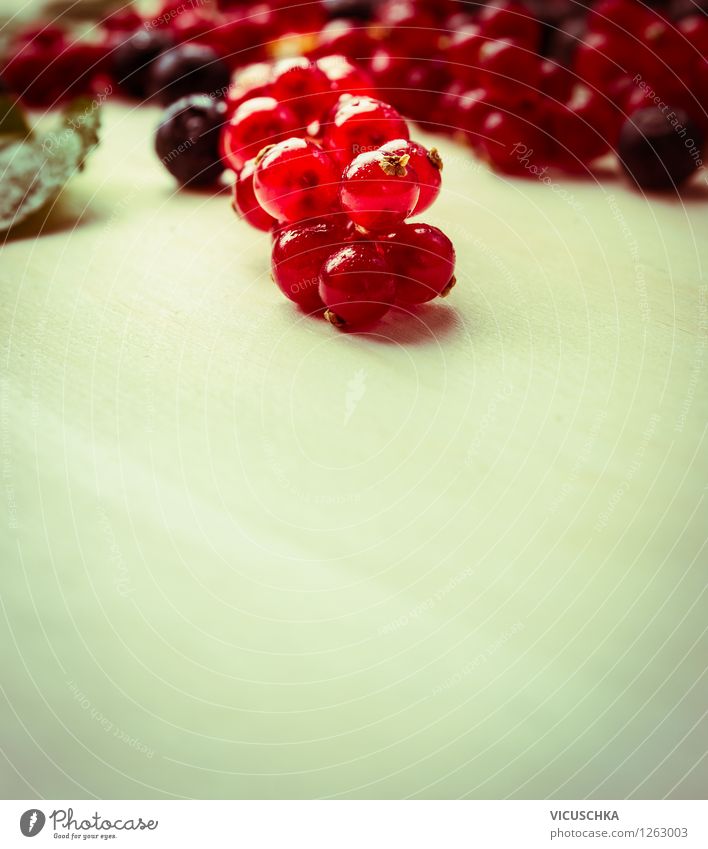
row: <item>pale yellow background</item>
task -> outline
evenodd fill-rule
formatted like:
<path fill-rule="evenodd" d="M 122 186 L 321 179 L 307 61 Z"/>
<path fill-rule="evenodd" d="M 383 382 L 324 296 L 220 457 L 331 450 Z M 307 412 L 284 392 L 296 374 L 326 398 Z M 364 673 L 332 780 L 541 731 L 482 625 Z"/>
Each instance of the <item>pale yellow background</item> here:
<path fill-rule="evenodd" d="M 706 787 L 706 376 L 708 313 L 706 186 L 700 184 L 683 199 L 647 200 L 611 177 L 547 184 L 495 177 L 452 142 L 440 144 L 446 162 L 444 194 L 426 218 L 452 235 L 458 250 L 458 286 L 447 301 L 384 322 L 370 335 L 347 335 L 297 313 L 268 280 L 268 239 L 235 219 L 226 196 L 179 193 L 150 150 L 157 111 L 107 108 L 103 143 L 36 240 L 27 226 L 0 251 L 2 366 L 0 433 L 2 595 L 1 600 L 0 793 L 20 797 L 141 796 L 702 797 Z"/>

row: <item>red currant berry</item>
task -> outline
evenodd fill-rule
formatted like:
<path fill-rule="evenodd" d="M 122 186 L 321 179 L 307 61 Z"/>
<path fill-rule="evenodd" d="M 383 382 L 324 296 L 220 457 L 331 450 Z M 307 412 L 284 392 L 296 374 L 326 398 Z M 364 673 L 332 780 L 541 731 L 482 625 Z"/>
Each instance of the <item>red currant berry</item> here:
<path fill-rule="evenodd" d="M 317 66 L 323 71 L 330 81 L 332 90 L 340 94 L 347 93 L 376 97 L 375 87 L 370 77 L 363 71 L 355 66 L 344 56 L 335 54 L 317 58 Z"/>
<path fill-rule="evenodd" d="M 479 50 L 479 65 L 481 85 L 507 102 L 517 102 L 521 100 L 532 100 L 537 97 L 540 80 L 540 60 L 536 53 L 508 40 L 499 39 L 485 43 Z"/>
<path fill-rule="evenodd" d="M 14 39 L 18 46 L 25 44 L 33 44 L 34 46 L 47 47 L 53 46 L 56 47 L 65 46 L 67 39 L 67 33 L 65 29 L 58 25 L 49 23 L 47 24 L 38 23 L 28 25 L 20 28 L 15 34 Z M 141 18 L 138 22 L 139 27 L 142 22 Z"/>
<path fill-rule="evenodd" d="M 107 32 L 129 33 L 134 31 L 144 23 L 143 19 L 138 12 L 128 6 L 120 7 L 106 15 L 100 22 L 100 27 Z"/>
<path fill-rule="evenodd" d="M 271 97 L 257 97 L 245 101 L 237 108 L 231 119 L 222 131 L 221 142 L 223 157 L 229 167 L 238 172 L 247 160 L 253 158 L 265 146 L 279 141 L 301 127 L 301 123 L 292 111 Z"/>
<path fill-rule="evenodd" d="M 268 48 L 282 33 L 283 20 L 268 3 L 259 3 L 228 10 L 213 32 L 220 53 L 235 67 L 263 58 L 268 52 Z"/>
<path fill-rule="evenodd" d="M 625 38 L 628 36 L 637 35 L 641 29 L 647 22 L 651 15 L 647 7 L 636 0 L 600 0 L 594 3 L 588 15 L 588 24 L 590 31 L 606 33 Z"/>
<path fill-rule="evenodd" d="M 328 22 L 318 35 L 318 43 L 313 55 L 324 56 L 334 54 L 339 54 L 349 58 L 358 59 L 369 56 L 375 48 L 375 42 L 370 35 L 365 23 L 343 18 L 338 18 Z"/>
<path fill-rule="evenodd" d="M 354 223 L 366 230 L 373 231 L 391 228 L 401 223 L 412 214 L 418 202 L 420 194 L 417 175 L 409 163 L 410 158 L 408 154 L 401 155 L 377 151 L 363 153 L 356 157 L 345 171 L 342 180 L 340 196 L 342 206 Z"/>
<path fill-rule="evenodd" d="M 451 241 L 439 228 L 423 223 L 405 223 L 386 234 L 382 243 L 390 266 L 396 273 L 396 301 L 400 304 L 415 304 L 427 302 L 440 295 L 446 295 L 454 284 L 455 251 Z"/>
<path fill-rule="evenodd" d="M 632 84 L 623 91 L 620 101 L 620 108 L 624 113 L 625 116 L 630 116 L 639 109 L 650 104 L 647 98 L 647 90 L 639 87 Z"/>
<path fill-rule="evenodd" d="M 567 103 L 561 106 L 553 105 L 550 112 L 550 121 L 551 133 L 554 139 L 555 155 L 560 166 L 572 171 L 582 170 L 591 162 L 607 152 L 616 142 L 622 113 L 612 105 L 605 96 L 582 85 L 577 85 Z"/>
<path fill-rule="evenodd" d="M 254 183 L 255 159 L 250 159 L 244 165 L 237 177 L 234 187 L 233 208 L 241 218 L 257 229 L 268 231 L 278 222 L 266 212 L 260 205 L 255 196 L 254 189 Z"/>
<path fill-rule="evenodd" d="M 293 137 L 266 148 L 257 157 L 254 179 L 255 196 L 264 210 L 279 221 L 292 222 L 323 216 L 329 213 L 336 207 L 339 187 L 339 174 L 329 156 L 311 141 Z"/>
<path fill-rule="evenodd" d="M 638 37 L 640 43 L 636 60 L 637 68 L 644 77 L 653 82 L 660 82 L 664 78 L 668 78 L 669 85 L 676 85 L 682 79 L 687 80 L 693 54 L 673 25 L 664 20 L 657 15 L 649 20 L 640 30 Z"/>
<path fill-rule="evenodd" d="M 535 113 L 517 115 L 493 109 L 487 115 L 480 129 L 480 146 L 484 155 L 493 167 L 505 173 L 521 175 L 533 175 L 536 169 L 544 166 L 547 161 L 547 142 L 542 132 L 536 125 L 539 116 Z"/>
<path fill-rule="evenodd" d="M 460 101 L 467 90 L 464 84 L 460 81 L 455 81 L 446 87 L 439 97 L 434 114 L 437 132 L 445 134 L 452 135 L 458 131 L 460 125 L 459 114 Z"/>
<path fill-rule="evenodd" d="M 323 143 L 325 148 L 332 151 L 338 162 L 343 166 L 347 164 L 360 153 L 378 149 L 384 142 L 394 139 L 410 137 L 406 122 L 393 106 L 373 98 L 356 96 L 344 99 L 334 111 L 330 121 L 324 128 Z"/>
<path fill-rule="evenodd" d="M 628 56 L 632 55 L 632 47 L 623 36 L 610 32 L 597 32 L 589 34 L 585 40 L 579 44 L 575 55 L 574 66 L 575 73 L 589 86 L 605 92 L 622 76 L 627 72 L 625 67 Z M 633 51 L 636 55 L 636 44 Z"/>
<path fill-rule="evenodd" d="M 485 88 L 477 88 L 460 96 L 456 114 L 456 118 L 459 130 L 464 134 L 465 141 L 476 150 L 480 150 L 482 145 L 483 137 L 481 130 L 487 115 L 496 108 L 497 104 L 493 102 L 490 94 Z"/>
<path fill-rule="evenodd" d="M 336 94 L 331 91 L 331 85 L 329 80 L 321 69 L 304 58 L 294 58 L 281 61 L 275 67 L 272 88 L 272 96 L 292 110 L 301 120 L 303 127 L 320 118 L 334 105 Z"/>
<path fill-rule="evenodd" d="M 328 309 L 324 315 L 333 325 L 344 329 L 365 326 L 381 318 L 394 302 L 396 293 L 394 276 L 384 256 L 369 242 L 354 242 L 333 253 L 325 262 L 320 273 L 319 296 Z"/>
<path fill-rule="evenodd" d="M 441 92 L 445 90 L 450 82 L 450 77 L 448 68 L 444 62 L 436 60 L 428 60 L 420 63 L 410 63 L 404 74 L 398 90 L 392 93 L 394 104 L 403 114 L 421 124 L 428 125 L 431 131 L 436 130 L 435 113 Z"/>
<path fill-rule="evenodd" d="M 540 42 L 541 28 L 539 21 L 522 5 L 511 0 L 497 0 L 484 6 L 479 14 L 478 21 L 482 35 L 488 39 L 506 38 L 512 39 L 531 50 L 536 50 Z"/>
<path fill-rule="evenodd" d="M 271 96 L 272 65 L 265 62 L 247 64 L 235 74 L 225 99 L 228 115 L 231 116 L 244 101 L 254 97 Z"/>
<path fill-rule="evenodd" d="M 326 260 L 349 240 L 349 233 L 343 223 L 331 217 L 306 224 L 289 225 L 275 232 L 272 248 L 271 265 L 273 279 L 287 297 L 309 312 L 324 308 L 318 290 L 320 272 Z"/>
<path fill-rule="evenodd" d="M 213 16 L 204 12 L 196 10 L 185 10 L 176 16 L 170 26 L 170 31 L 178 43 L 194 42 L 208 46 L 220 52 L 220 46 L 218 35 L 215 31 Z"/>
<path fill-rule="evenodd" d="M 464 82 L 467 87 L 477 86 L 479 79 L 478 58 L 480 49 L 487 41 L 486 37 L 482 36 L 480 26 L 476 24 L 469 24 L 453 33 L 444 51 L 444 56 L 454 77 Z"/>
<path fill-rule="evenodd" d="M 417 3 L 407 0 L 384 0 L 377 8 L 377 22 L 383 29 L 383 36 L 387 43 L 392 46 L 393 52 L 407 57 L 416 56 L 426 56 L 430 55 L 431 35 L 437 31 L 437 23 L 434 15 Z"/>
<path fill-rule="evenodd" d="M 407 154 L 410 158 L 409 162 L 416 174 L 419 182 L 420 192 L 418 201 L 413 211 L 413 215 L 418 215 L 429 208 L 438 197 L 441 187 L 443 163 L 442 159 L 436 148 L 428 149 L 418 142 L 402 139 L 398 139 L 382 145 L 380 149 L 381 153 L 391 153 L 399 155 Z"/>
<path fill-rule="evenodd" d="M 409 63 L 404 59 L 394 55 L 384 47 L 379 47 L 372 55 L 368 64 L 368 71 L 375 82 L 378 90 L 383 95 L 388 94 L 388 90 L 399 88 L 404 77 Z"/>
<path fill-rule="evenodd" d="M 564 102 L 570 97 L 574 82 L 574 78 L 570 71 L 562 65 L 552 60 L 546 59 L 540 63 L 540 79 L 539 84 L 541 92 L 544 96 L 554 101 Z"/>
<path fill-rule="evenodd" d="M 695 56 L 694 51 L 701 56 L 705 57 L 708 56 L 708 18 L 695 14 L 684 18 L 677 23 L 677 29 L 680 34 L 691 46 L 684 44 L 688 53 Z"/>

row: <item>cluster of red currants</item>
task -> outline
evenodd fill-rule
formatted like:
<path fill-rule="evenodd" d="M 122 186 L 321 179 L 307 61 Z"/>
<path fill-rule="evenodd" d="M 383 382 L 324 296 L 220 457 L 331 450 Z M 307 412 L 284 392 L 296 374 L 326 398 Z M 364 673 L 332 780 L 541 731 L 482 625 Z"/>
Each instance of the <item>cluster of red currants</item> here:
<path fill-rule="evenodd" d="M 338 328 L 357 328 L 380 319 L 393 305 L 409 307 L 448 293 L 454 283 L 454 248 L 447 236 L 434 226 L 406 221 L 428 209 L 440 193 L 442 162 L 437 152 L 411 140 L 407 123 L 394 107 L 360 91 L 367 84 L 345 58 L 333 56 L 312 61 L 302 58 L 281 61 L 272 67 L 251 68 L 236 78 L 227 100 L 230 115 L 221 132 L 221 159 L 236 173 L 234 208 L 250 225 L 272 232 L 272 276 L 285 295 L 308 312 L 322 312 Z"/>
<path fill-rule="evenodd" d="M 87 33 L 76 36 L 53 25 L 30 27 L 17 34 L 0 68 L 5 85 L 31 105 L 46 105 L 89 90 L 100 79 L 110 79 L 116 89 L 135 97 L 157 96 L 165 105 L 186 94 L 203 93 L 215 97 L 227 89 L 230 73 L 247 65 L 299 52 L 318 62 L 328 74 L 356 78 L 359 93 L 374 93 L 432 131 L 455 135 L 501 172 L 520 174 L 546 167 L 581 173 L 595 160 L 615 149 L 623 164 L 643 188 L 671 188 L 694 173 L 708 125 L 708 20 L 705 0 L 466 0 L 273 0 L 219 0 L 215 5 L 191 0 L 169 0 L 149 18 L 129 8 L 112 13 Z M 677 126 L 684 139 L 694 138 L 692 153 L 678 141 Z M 345 56 L 352 63 L 345 66 L 332 55 Z"/>
<path fill-rule="evenodd" d="M 585 171 L 590 163 L 617 147 L 623 123 L 639 110 L 649 107 L 681 115 L 681 125 L 696 124 L 700 138 L 708 127 L 708 22 L 704 0 L 654 0 L 649 4 L 636 0 L 601 0 L 579 3 L 574 0 L 498 0 L 470 3 L 422 0 L 384 0 L 376 5 L 370 22 L 334 20 L 324 28 L 314 53 L 325 49 L 355 58 L 374 80 L 381 93 L 406 116 L 422 123 L 428 130 L 456 135 L 500 171 L 522 173 L 532 164 L 573 172 Z"/>

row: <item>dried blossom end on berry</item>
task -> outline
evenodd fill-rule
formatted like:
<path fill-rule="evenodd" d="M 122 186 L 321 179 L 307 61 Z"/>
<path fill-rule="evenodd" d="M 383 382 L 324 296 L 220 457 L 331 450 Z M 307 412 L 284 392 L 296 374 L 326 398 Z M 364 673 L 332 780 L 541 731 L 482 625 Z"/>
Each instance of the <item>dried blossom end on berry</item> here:
<path fill-rule="evenodd" d="M 398 155 L 396 154 L 386 154 L 381 159 L 380 166 L 382 170 L 387 176 L 396 177 L 407 177 L 407 167 L 411 157 L 407 154 Z"/>

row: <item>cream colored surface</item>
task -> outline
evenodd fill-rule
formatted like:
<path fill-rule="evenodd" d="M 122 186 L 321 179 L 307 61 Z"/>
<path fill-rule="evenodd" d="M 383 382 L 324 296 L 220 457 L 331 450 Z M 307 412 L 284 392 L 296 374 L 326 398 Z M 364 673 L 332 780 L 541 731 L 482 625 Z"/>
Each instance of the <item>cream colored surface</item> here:
<path fill-rule="evenodd" d="M 298 314 L 269 281 L 268 240 L 235 219 L 226 197 L 177 192 L 150 150 L 156 111 L 109 107 L 102 145 L 35 241 L 26 227 L 0 253 L 2 343 L 2 667 L 0 792 L 20 797 L 133 796 L 703 796 L 708 778 L 706 751 L 706 377 L 708 317 L 708 206 L 704 184 L 683 200 L 647 200 L 612 178 L 549 184 L 496 177 L 451 142 L 439 144 L 446 161 L 444 193 L 426 219 L 448 231 L 458 247 L 458 286 L 447 301 L 384 322 L 370 335 L 347 335 Z"/>

